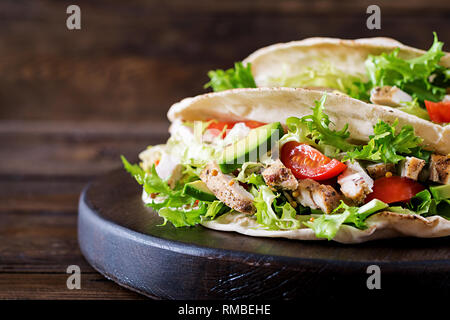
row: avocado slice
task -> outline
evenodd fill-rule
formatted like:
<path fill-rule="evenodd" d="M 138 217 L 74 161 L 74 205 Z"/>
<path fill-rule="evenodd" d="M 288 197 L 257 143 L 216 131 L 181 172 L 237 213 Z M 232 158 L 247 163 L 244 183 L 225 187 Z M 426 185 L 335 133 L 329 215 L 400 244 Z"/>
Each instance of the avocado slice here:
<path fill-rule="evenodd" d="M 217 199 L 215 195 L 211 192 L 203 181 L 199 180 L 191 182 L 190 182 L 186 184 L 185 185 L 183 189 L 183 193 L 201 201 L 213 201 Z"/>
<path fill-rule="evenodd" d="M 430 191 L 433 196 L 436 200 L 441 200 L 450 199 L 450 185 L 442 185 L 438 186 L 430 186 Z"/>
<path fill-rule="evenodd" d="M 220 169 L 224 173 L 229 173 L 241 167 L 243 163 L 251 161 L 255 162 L 259 160 L 260 157 L 270 151 L 278 140 L 281 138 L 284 133 L 283 127 L 281 126 L 280 122 L 275 122 L 251 130 L 246 137 L 237 141 L 224 149 L 223 155 L 218 164 Z"/>

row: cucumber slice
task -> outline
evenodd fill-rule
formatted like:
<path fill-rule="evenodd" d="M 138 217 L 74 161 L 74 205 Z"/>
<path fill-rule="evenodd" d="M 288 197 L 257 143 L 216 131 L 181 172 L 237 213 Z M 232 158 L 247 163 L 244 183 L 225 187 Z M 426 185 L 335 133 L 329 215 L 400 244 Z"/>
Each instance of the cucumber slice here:
<path fill-rule="evenodd" d="M 264 155 L 272 149 L 277 141 L 280 139 L 284 132 L 283 128 L 279 122 L 275 122 L 251 130 L 248 135 L 248 136 L 235 142 L 235 143 L 225 148 L 223 154 L 222 159 L 218 162 L 219 167 L 223 173 L 229 173 L 241 167 L 243 163 L 251 161 L 254 162 L 258 161 L 260 157 Z"/>
<path fill-rule="evenodd" d="M 201 201 L 213 201 L 217 199 L 214 194 L 210 191 L 204 182 L 200 180 L 196 180 L 198 181 L 191 182 L 186 184 L 183 189 L 183 193 Z"/>

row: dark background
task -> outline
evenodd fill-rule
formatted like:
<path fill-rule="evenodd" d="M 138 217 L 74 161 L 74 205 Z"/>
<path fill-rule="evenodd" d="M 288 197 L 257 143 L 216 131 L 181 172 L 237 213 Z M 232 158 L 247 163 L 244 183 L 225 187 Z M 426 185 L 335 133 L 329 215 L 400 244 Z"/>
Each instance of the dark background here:
<path fill-rule="evenodd" d="M 185 97 L 202 93 L 207 71 L 214 68 L 228 68 L 262 46 L 314 36 L 350 38 L 388 36 L 415 47 L 426 49 L 432 44 L 432 31 L 437 31 L 441 41 L 446 42 L 445 50 L 449 52 L 450 34 L 450 1 L 440 0 L 362 1 L 300 0 L 264 1 L 260 0 L 184 1 L 179 0 L 161 1 L 121 1 L 91 0 L 75 1 L 1 0 L 0 5 L 0 298 L 134 298 L 138 297 L 120 288 L 97 273 L 86 263 L 78 249 L 76 233 L 77 203 L 80 191 L 88 181 L 120 165 L 119 155 L 124 154 L 131 159 L 136 159 L 137 153 L 148 145 L 164 142 L 167 137 L 166 113 L 171 104 Z M 71 264 L 80 265 L 82 272 L 82 290 L 67 290 L 65 269 Z M 81 7 L 81 30 L 69 31 L 66 27 L 66 7 L 75 3 Z M 371 3 L 381 6 L 381 30 L 367 30 L 366 25 L 366 9 Z"/>

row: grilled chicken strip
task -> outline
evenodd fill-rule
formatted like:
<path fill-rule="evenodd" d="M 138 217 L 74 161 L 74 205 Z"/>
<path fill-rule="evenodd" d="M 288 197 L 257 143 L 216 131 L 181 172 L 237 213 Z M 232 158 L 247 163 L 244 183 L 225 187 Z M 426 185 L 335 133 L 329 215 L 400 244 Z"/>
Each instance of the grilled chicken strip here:
<path fill-rule="evenodd" d="M 222 173 L 220 169 L 216 163 L 209 163 L 202 171 L 200 175 L 200 179 L 205 182 L 209 190 L 211 190 L 217 198 L 231 208 L 239 212 L 250 214 L 255 213 L 255 208 L 253 204 L 254 197 L 237 182 L 233 180 L 233 176 Z"/>
<path fill-rule="evenodd" d="M 406 177 L 414 180 L 418 180 L 420 172 L 421 172 L 424 167 L 426 163 L 426 161 L 415 157 L 406 157 L 404 161 L 403 159 L 400 164 L 400 174 L 402 177 Z"/>
<path fill-rule="evenodd" d="M 383 105 L 387 106 L 396 107 L 402 106 L 402 103 L 407 102 L 412 102 L 412 97 L 408 94 L 397 87 L 393 86 L 394 87 L 388 86 L 384 86 L 382 87 L 375 87 L 371 92 L 370 101 L 375 104 Z"/>
<path fill-rule="evenodd" d="M 292 194 L 296 200 L 298 202 L 304 206 L 309 207 L 313 209 L 321 209 L 323 212 L 328 213 L 332 212 L 335 208 L 339 206 L 340 201 L 340 197 L 336 190 L 332 186 L 326 185 L 321 184 L 311 179 L 303 179 L 299 181 L 297 190 Z"/>
<path fill-rule="evenodd" d="M 395 165 L 391 163 L 375 163 L 377 164 L 372 164 L 367 166 L 366 168 L 367 172 L 371 178 L 376 179 L 383 177 L 385 177 L 387 172 L 394 172 L 395 170 Z"/>
<path fill-rule="evenodd" d="M 374 183 L 373 179 L 368 175 L 357 161 L 352 162 L 347 160 L 346 163 L 347 167 L 342 174 L 338 176 L 337 182 L 341 185 L 341 191 L 346 198 L 350 199 L 357 204 L 362 203 L 368 194 L 372 192 L 372 188 Z"/>
<path fill-rule="evenodd" d="M 450 184 L 450 155 L 445 155 L 447 156 L 442 155 L 432 154 L 430 164 L 430 175 L 429 179 L 436 182 L 443 184 Z"/>
<path fill-rule="evenodd" d="M 288 168 L 278 159 L 272 164 L 262 171 L 262 175 L 264 180 L 268 186 L 274 188 L 284 190 L 296 190 L 298 186 L 297 180 L 290 169 Z"/>

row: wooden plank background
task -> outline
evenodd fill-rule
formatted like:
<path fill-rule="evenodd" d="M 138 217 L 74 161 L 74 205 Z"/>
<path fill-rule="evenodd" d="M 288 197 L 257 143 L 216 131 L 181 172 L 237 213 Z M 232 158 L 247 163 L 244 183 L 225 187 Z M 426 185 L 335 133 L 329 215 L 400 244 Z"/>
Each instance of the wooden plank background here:
<path fill-rule="evenodd" d="M 88 181 L 120 165 L 119 154 L 136 159 L 137 152 L 149 145 L 163 142 L 167 137 L 166 113 L 171 104 L 185 97 L 204 93 L 203 84 L 208 81 L 206 74 L 211 68 L 227 68 L 261 46 L 313 36 L 327 36 L 347 38 L 390 36 L 410 45 L 425 49 L 432 43 L 432 31 L 437 31 L 440 39 L 447 43 L 446 50 L 450 51 L 450 2 L 442 0 L 377 1 L 382 13 L 381 30 L 372 31 L 365 27 L 367 6 L 373 1 L 290 0 L 272 1 L 255 0 L 199 1 L 82 0 L 78 1 L 34 0 L 1 0 L 0 5 L 0 299 L 51 299 L 140 298 L 136 294 L 126 291 L 95 272 L 82 257 L 77 245 L 76 232 L 77 201 L 80 191 Z M 82 30 L 69 32 L 66 27 L 66 7 L 71 4 L 80 5 L 82 17 Z M 72 264 L 80 265 L 82 272 L 82 290 L 67 290 L 65 269 Z"/>

